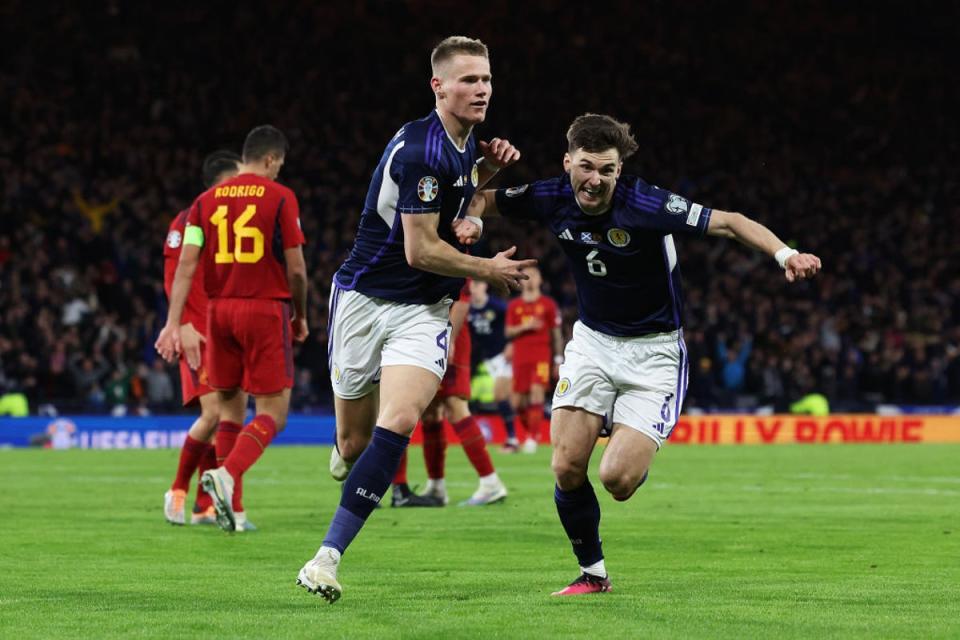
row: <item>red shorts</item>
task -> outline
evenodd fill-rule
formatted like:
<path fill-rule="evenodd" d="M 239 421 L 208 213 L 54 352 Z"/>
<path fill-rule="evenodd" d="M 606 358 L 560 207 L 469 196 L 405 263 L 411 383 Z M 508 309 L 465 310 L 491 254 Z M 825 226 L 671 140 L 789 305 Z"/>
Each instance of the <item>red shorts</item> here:
<path fill-rule="evenodd" d="M 197 401 L 200 397 L 214 391 L 209 385 L 205 349 L 201 349 L 201 363 L 197 370 L 190 369 L 184 356 L 179 359 L 181 384 L 183 406 L 187 406 L 192 404 Z"/>
<path fill-rule="evenodd" d="M 465 365 L 461 365 L 456 363 L 451 363 L 447 368 L 444 377 L 441 382 L 437 395 L 439 398 L 456 397 L 460 397 L 469 399 L 471 394 L 471 383 L 470 368 L 469 364 Z"/>
<path fill-rule="evenodd" d="M 513 366 L 513 383 L 512 387 L 514 392 L 525 394 L 530 392 L 532 385 L 536 384 L 545 388 L 548 385 L 550 377 L 550 361 L 545 361 L 519 362 L 514 361 Z"/>
<path fill-rule="evenodd" d="M 241 388 L 252 395 L 269 395 L 293 387 L 294 369 L 293 363 L 290 304 L 286 301 L 258 299 L 224 298 L 210 300 L 208 307 L 208 373 L 210 386 L 217 389 Z"/>

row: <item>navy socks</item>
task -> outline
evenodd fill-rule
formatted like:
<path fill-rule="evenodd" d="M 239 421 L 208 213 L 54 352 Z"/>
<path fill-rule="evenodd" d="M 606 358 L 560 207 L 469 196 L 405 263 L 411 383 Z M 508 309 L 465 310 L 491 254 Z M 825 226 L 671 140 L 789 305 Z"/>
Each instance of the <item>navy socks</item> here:
<path fill-rule="evenodd" d="M 340 503 L 323 542 L 324 546 L 335 548 L 342 554 L 359 532 L 366 520 L 378 504 L 388 488 L 398 468 L 401 458 L 409 443 L 409 438 L 398 434 L 378 426 L 374 429 L 372 438 L 370 443 L 356 462 L 345 480 Z"/>
<path fill-rule="evenodd" d="M 571 491 L 564 491 L 555 486 L 555 501 L 561 522 L 572 544 L 574 552 L 581 567 L 588 567 L 603 559 L 599 534 L 600 508 L 592 486 L 588 479 L 582 486 Z"/>

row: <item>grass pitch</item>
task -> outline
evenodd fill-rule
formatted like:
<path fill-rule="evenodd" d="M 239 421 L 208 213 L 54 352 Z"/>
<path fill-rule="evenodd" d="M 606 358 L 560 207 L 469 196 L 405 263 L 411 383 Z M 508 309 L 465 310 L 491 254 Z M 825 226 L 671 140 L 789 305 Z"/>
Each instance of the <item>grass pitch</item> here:
<path fill-rule="evenodd" d="M 339 572 L 345 595 L 332 606 L 294 586 L 297 571 L 318 547 L 338 499 L 338 487 L 326 474 L 328 449 L 274 447 L 248 475 L 244 501 L 259 533 L 230 535 L 210 527 L 173 527 L 162 521 L 162 495 L 175 473 L 176 451 L 0 451 L 0 637 L 17 639 L 62 637 L 409 638 L 624 638 L 865 637 L 915 638 L 960 637 L 960 445 L 790 446 L 760 447 L 666 447 L 653 467 L 649 483 L 628 503 L 616 503 L 597 485 L 603 510 L 602 533 L 613 593 L 561 599 L 548 596 L 579 573 L 554 511 L 548 449 L 534 456 L 494 454 L 496 464 L 512 493 L 505 504 L 481 509 L 380 509 L 348 551 Z M 448 477 L 452 501 L 467 498 L 476 483 L 459 448 L 450 448 Z M 411 451 L 411 478 L 423 477 L 419 448 Z"/>

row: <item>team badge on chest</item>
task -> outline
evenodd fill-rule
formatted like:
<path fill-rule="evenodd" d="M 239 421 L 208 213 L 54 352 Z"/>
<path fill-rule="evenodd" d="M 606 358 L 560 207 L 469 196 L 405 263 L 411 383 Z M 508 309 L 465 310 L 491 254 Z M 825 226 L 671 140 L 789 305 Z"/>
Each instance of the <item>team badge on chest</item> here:
<path fill-rule="evenodd" d="M 432 202 L 436 197 L 439 190 L 439 184 L 436 178 L 432 176 L 425 176 L 419 180 L 417 189 L 420 200 L 424 202 Z"/>
<path fill-rule="evenodd" d="M 607 238 L 611 245 L 618 248 L 622 248 L 628 245 L 631 239 L 630 234 L 625 230 L 618 228 L 612 228 L 607 233 Z"/>
<path fill-rule="evenodd" d="M 473 187 L 477 187 L 479 180 L 479 174 L 478 165 L 474 164 L 471 171 L 471 175 L 470 179 Z"/>

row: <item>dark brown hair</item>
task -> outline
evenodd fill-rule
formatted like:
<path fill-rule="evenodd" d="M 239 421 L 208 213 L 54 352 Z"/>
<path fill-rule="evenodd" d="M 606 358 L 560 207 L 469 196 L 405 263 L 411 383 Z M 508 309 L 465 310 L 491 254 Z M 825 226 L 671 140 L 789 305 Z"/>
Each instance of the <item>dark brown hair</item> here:
<path fill-rule="evenodd" d="M 630 131 L 630 126 L 606 115 L 587 113 L 576 118 L 567 131 L 568 150 L 571 154 L 579 148 L 592 153 L 605 151 L 611 148 L 616 148 L 622 161 L 637 151 L 638 145 Z"/>

